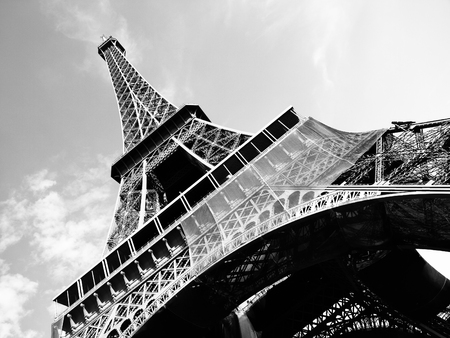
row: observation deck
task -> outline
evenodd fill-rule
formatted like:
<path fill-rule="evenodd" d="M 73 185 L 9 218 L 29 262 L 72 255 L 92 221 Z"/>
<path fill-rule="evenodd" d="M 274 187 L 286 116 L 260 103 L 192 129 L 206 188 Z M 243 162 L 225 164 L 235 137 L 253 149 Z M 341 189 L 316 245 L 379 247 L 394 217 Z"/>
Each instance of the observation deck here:
<path fill-rule="evenodd" d="M 120 157 L 112 166 L 111 171 L 111 177 L 120 183 L 122 177 L 143 160 L 159 149 L 162 145 L 174 136 L 186 125 L 195 118 L 210 122 L 210 120 L 199 106 L 195 105 L 186 105 L 181 108 L 172 116 L 139 143 Z"/>
<path fill-rule="evenodd" d="M 106 61 L 104 54 L 104 50 L 105 51 L 113 45 L 118 48 L 120 52 L 124 55 L 126 55 L 126 51 L 125 49 L 117 39 L 111 36 L 105 40 L 98 48 L 98 54 Z"/>
<path fill-rule="evenodd" d="M 139 230 L 118 246 L 96 265 L 57 296 L 53 301 L 61 306 L 62 312 L 58 314 L 57 322 L 61 321 L 61 329 L 65 332 L 72 332 L 76 320 L 84 321 L 82 318 L 91 313 L 90 309 L 96 309 L 95 313 L 99 314 L 109 306 L 113 305 L 117 297 L 126 295 L 131 284 L 137 286 L 143 276 L 149 276 L 160 271 L 164 265 L 177 262 L 173 253 L 181 254 L 188 247 L 189 239 L 196 235 L 189 232 L 188 228 L 183 229 L 182 220 L 192 216 L 193 209 L 203 201 L 209 195 L 217 191 L 238 172 L 243 170 L 249 162 L 261 154 L 288 131 L 298 124 L 300 120 L 292 108 L 290 108 L 218 165 L 170 203 Z M 126 154 L 113 165 L 113 172 L 127 171 L 125 163 L 129 161 L 138 161 L 144 157 L 143 152 L 151 152 L 156 143 L 170 137 L 172 128 L 168 127 L 160 129 L 167 134 L 152 134 L 142 142 L 142 147 L 137 146 Z M 184 123 L 192 117 L 193 108 L 198 115 L 204 118 L 204 113 L 192 106 L 187 106 L 183 108 L 168 121 L 167 126 L 176 126 Z M 133 279 L 137 284 L 132 283 Z"/>

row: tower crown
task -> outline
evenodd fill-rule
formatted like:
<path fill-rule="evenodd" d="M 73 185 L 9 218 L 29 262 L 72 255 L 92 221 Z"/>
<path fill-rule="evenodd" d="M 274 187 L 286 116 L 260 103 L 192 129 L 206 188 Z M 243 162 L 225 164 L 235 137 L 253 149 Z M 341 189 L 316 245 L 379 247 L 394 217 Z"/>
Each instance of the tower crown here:
<path fill-rule="evenodd" d="M 98 48 L 99 55 L 106 61 L 116 96 L 118 106 L 121 120 L 124 146 L 124 153 L 129 151 L 148 135 L 154 131 L 177 111 L 177 107 L 172 104 L 154 89 L 138 72 L 130 63 L 126 58 L 125 49 L 118 40 L 111 36 L 108 38 L 102 36 L 103 42 Z"/>
<path fill-rule="evenodd" d="M 114 46 L 120 50 L 123 54 L 124 55 L 126 55 L 126 51 L 125 49 L 120 43 L 117 39 L 111 36 L 107 39 L 103 34 L 102 38 L 104 39 L 103 43 L 98 46 L 98 54 L 106 61 L 104 53 L 107 50 L 112 46 Z"/>

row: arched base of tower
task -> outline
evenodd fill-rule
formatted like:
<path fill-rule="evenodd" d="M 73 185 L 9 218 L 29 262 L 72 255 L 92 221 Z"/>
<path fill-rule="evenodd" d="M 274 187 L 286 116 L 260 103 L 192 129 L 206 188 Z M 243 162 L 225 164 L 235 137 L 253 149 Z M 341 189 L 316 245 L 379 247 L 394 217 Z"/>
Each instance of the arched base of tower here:
<path fill-rule="evenodd" d="M 382 259 L 357 274 L 347 267 L 352 255 L 344 256 L 292 272 L 286 279 L 268 289 L 265 295 L 250 303 L 245 313 L 224 314 L 225 302 L 221 307 L 217 300 L 211 301 L 211 293 L 203 286 L 194 285 L 188 288 L 148 321 L 133 337 L 139 338 L 150 337 L 154 335 L 169 337 L 190 336 L 209 338 L 267 338 L 300 337 L 415 337 L 432 336 L 429 322 L 450 300 L 450 287 L 443 276 L 437 275 L 415 250 L 393 250 L 385 253 Z"/>

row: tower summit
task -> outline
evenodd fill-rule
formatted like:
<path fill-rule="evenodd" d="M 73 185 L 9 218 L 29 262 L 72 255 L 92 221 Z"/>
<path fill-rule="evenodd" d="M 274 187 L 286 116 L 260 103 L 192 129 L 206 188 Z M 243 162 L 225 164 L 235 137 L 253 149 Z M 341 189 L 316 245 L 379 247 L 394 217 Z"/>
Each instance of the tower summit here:
<path fill-rule="evenodd" d="M 415 248 L 450 250 L 450 170 L 450 119 L 397 126 L 387 129 L 356 133 L 339 131 L 310 118 L 301 117 L 290 107 L 254 136 L 213 124 L 199 106 L 188 105 L 178 109 L 154 90 L 127 60 L 123 46 L 113 37 L 105 38 L 97 50 L 107 64 L 118 103 L 125 152 L 112 166 L 111 175 L 120 185 L 118 199 L 103 258 L 54 299 L 57 311 L 52 328 L 52 338 L 175 337 L 235 338 L 334 337 L 450 337 L 450 282 L 431 267 L 416 253 Z"/>
<path fill-rule="evenodd" d="M 109 38 L 104 35 L 101 36 L 103 42 L 102 44 L 98 46 L 98 52 L 101 57 L 106 61 L 105 54 L 111 46 L 112 47 L 116 48 L 125 56 L 126 56 L 126 52 L 124 47 L 121 45 L 119 41 L 111 36 Z"/>
<path fill-rule="evenodd" d="M 135 69 L 127 60 L 125 50 L 118 40 L 111 36 L 98 47 L 98 54 L 106 61 L 116 95 L 122 126 L 124 148 L 124 152 L 128 151 L 175 113 L 177 108 L 158 93 Z"/>

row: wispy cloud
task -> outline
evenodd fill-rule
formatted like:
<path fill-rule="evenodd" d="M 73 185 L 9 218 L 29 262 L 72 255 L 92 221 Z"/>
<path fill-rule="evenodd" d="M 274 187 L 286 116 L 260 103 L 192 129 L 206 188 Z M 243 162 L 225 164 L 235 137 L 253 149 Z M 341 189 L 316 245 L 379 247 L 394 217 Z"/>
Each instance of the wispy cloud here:
<path fill-rule="evenodd" d="M 75 1 L 67 0 L 40 0 L 42 11 L 53 19 L 55 25 L 55 29 L 69 38 L 81 41 L 88 43 L 87 50 L 92 51 L 92 44 L 99 45 L 103 34 L 117 37 L 126 47 L 132 62 L 136 62 L 142 59 L 143 51 L 147 44 L 140 41 L 133 35 L 130 32 L 127 21 L 124 16 L 117 12 L 114 7 L 112 1 L 108 0 L 79 0 Z M 89 71 L 93 70 L 92 54 L 89 53 L 90 57 L 86 57 L 77 67 L 83 71 Z"/>
<path fill-rule="evenodd" d="M 269 45 L 287 33 L 294 44 L 296 35 L 302 40 L 298 42 L 305 48 L 310 45 L 308 52 L 312 63 L 321 75 L 325 88 L 333 88 L 334 79 L 340 60 L 344 57 L 351 34 L 359 13 L 363 5 L 350 0 L 307 0 L 300 2 L 293 0 L 280 0 L 276 1 L 270 0 L 261 1 L 255 0 L 228 0 L 224 20 L 229 27 L 245 21 L 249 14 L 259 19 L 253 21 L 252 31 L 247 33 L 257 38 L 266 40 Z"/>
<path fill-rule="evenodd" d="M 246 33 L 257 36 L 264 35 L 270 35 L 271 33 L 275 33 L 287 26 L 296 16 L 302 5 L 297 3 L 295 6 L 288 5 L 292 0 L 281 1 L 267 0 L 228 0 L 224 12 L 224 21 L 227 26 L 234 26 L 238 22 L 245 24 L 248 20 L 248 15 L 252 15 L 254 26 L 250 27 L 246 24 L 246 29 L 253 29 L 254 31 Z"/>
<path fill-rule="evenodd" d="M 57 280 L 67 282 L 67 278 L 72 278 L 100 257 L 112 213 L 113 192 L 108 181 L 109 160 L 99 157 L 93 162 L 77 168 L 73 168 L 57 176 L 49 170 L 41 170 L 25 178 L 22 186 L 14 192 L 7 200 L 0 202 L 0 253 L 4 251 L 21 240 L 28 242 L 33 251 L 30 256 L 34 258 L 33 264 L 51 263 L 51 270 L 46 272 Z"/>
<path fill-rule="evenodd" d="M 27 209 L 29 202 L 26 197 L 21 197 L 13 196 L 6 200 L 1 202 L 0 203 L 0 253 L 16 243 L 21 239 L 25 232 L 25 227 L 28 217 L 28 213 Z"/>
<path fill-rule="evenodd" d="M 30 312 L 25 310 L 25 305 L 36 292 L 39 284 L 19 274 L 13 274 L 9 273 L 9 267 L 4 261 L 0 259 L 0 314 L 0 336 L 5 338 L 16 337 L 34 338 L 38 337 L 38 332 L 31 330 L 21 330 L 20 320 L 31 314 Z"/>
<path fill-rule="evenodd" d="M 334 74 L 338 68 L 339 61 L 344 57 L 351 34 L 351 30 L 355 23 L 362 5 L 355 5 L 355 2 L 347 1 L 321 0 L 319 1 L 308 1 L 304 9 L 303 15 L 309 29 L 310 40 L 313 47 L 312 52 L 312 61 L 314 65 L 321 73 L 326 87 L 333 87 L 333 82 Z"/>

